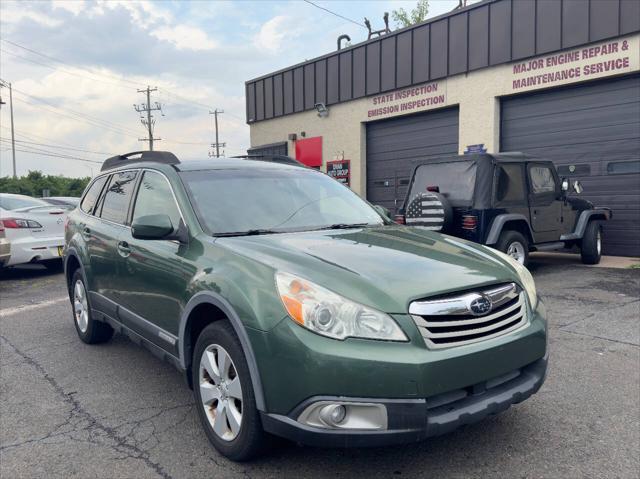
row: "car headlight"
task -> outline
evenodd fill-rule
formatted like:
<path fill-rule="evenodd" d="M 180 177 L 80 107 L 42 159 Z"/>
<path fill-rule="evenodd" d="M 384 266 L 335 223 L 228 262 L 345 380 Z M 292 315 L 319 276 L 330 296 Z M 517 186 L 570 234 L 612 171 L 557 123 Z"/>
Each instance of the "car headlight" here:
<path fill-rule="evenodd" d="M 523 287 L 527 293 L 532 310 L 536 309 L 538 300 L 536 288 L 534 280 L 528 269 L 512 257 L 492 248 L 484 247 L 491 251 L 491 253 L 495 254 L 509 263 L 515 270 L 518 275 Z"/>
<path fill-rule="evenodd" d="M 276 272 L 276 283 L 280 297 L 291 319 L 302 326 L 316 333 L 332 338 L 342 340 L 349 337 L 394 341 L 407 341 L 408 339 L 399 326 L 389 315 L 349 300 L 337 294 L 307 280 L 285 272 Z"/>

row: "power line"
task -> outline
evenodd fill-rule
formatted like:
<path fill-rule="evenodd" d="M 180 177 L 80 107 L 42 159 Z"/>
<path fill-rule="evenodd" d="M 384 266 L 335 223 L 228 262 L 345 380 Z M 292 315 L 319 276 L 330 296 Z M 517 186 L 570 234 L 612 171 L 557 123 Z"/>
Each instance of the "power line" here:
<path fill-rule="evenodd" d="M 16 143 L 22 143 L 26 145 L 32 145 L 43 146 L 56 149 L 76 151 L 101 155 L 115 156 L 113 153 L 101 152 L 71 147 L 67 147 L 50 144 L 30 141 L 20 140 L 15 140 Z M 6 138 L 0 137 L 1 140 L 9 140 Z"/>
<path fill-rule="evenodd" d="M 27 51 L 33 54 L 40 56 L 49 60 L 69 66 L 73 68 L 77 68 L 88 72 L 93 75 L 106 77 L 115 79 L 118 81 L 124 82 L 136 85 L 144 85 L 144 83 L 135 81 L 120 77 L 103 73 L 96 73 L 90 69 L 85 67 L 77 67 L 57 58 L 50 56 L 29 48 L 6 39 L 0 39 L 0 40 L 5 42 L 9 44 Z"/>
<path fill-rule="evenodd" d="M 86 124 L 116 133 L 132 137 L 137 138 L 137 135 L 132 135 L 126 131 L 95 122 L 86 118 L 78 116 L 79 115 L 74 116 L 57 111 L 53 109 L 48 108 L 43 105 L 35 104 L 20 98 L 16 98 L 16 100 L 29 105 L 33 107 L 39 108 L 54 114 L 59 115 L 71 119 L 81 123 Z"/>
<path fill-rule="evenodd" d="M 341 18 L 359 26 L 366 28 L 366 26 L 365 25 L 354 20 L 337 13 L 319 5 L 309 0 L 303 0 L 307 3 L 315 7 L 331 14 L 337 17 Z"/>
<path fill-rule="evenodd" d="M 17 92 L 28 97 L 45 104 L 55 109 L 69 112 L 74 115 L 76 115 L 94 122 L 103 123 L 104 125 L 124 131 L 128 131 L 135 134 L 136 130 L 119 124 L 90 115 L 67 108 L 56 105 L 39 97 L 33 95 L 17 89 L 13 89 Z"/>
<path fill-rule="evenodd" d="M 145 90 L 136 90 L 140 93 L 146 93 L 146 97 L 147 101 L 146 104 L 134 105 L 134 109 L 141 115 L 141 122 L 148 130 L 148 139 L 139 139 L 139 141 L 149 141 L 149 150 L 153 152 L 153 145 L 154 141 L 153 130 L 155 124 L 155 120 L 152 114 L 152 111 L 159 111 L 163 117 L 164 116 L 161 105 L 157 102 L 155 102 L 155 106 L 152 107 L 150 98 L 151 92 L 157 91 L 157 87 L 152 89 L 148 85 Z M 147 113 L 147 119 L 144 118 L 143 113 Z M 156 138 L 157 142 L 162 139 Z"/>
<path fill-rule="evenodd" d="M 55 66 L 40 62 L 36 60 L 21 56 L 1 48 L 0 49 L 1 52 L 6 53 L 12 56 L 34 64 L 46 67 L 51 69 L 57 71 L 81 78 L 83 79 L 87 79 L 91 81 L 95 81 L 109 85 L 115 86 L 129 90 L 135 89 L 132 87 L 126 86 L 116 82 L 106 81 L 96 78 L 89 77 L 72 71 Z"/>
<path fill-rule="evenodd" d="M 18 137 L 19 136 L 26 138 L 30 140 L 35 141 L 39 139 L 53 142 L 61 146 L 74 146 L 68 143 L 61 141 L 39 134 L 32 133 L 27 133 L 20 131 L 16 130 L 15 133 Z M 0 128 L 9 130 L 10 128 L 0 124 Z"/>
<path fill-rule="evenodd" d="M 94 71 L 88 68 L 75 66 L 57 58 L 47 55 L 27 47 L 5 39 L 0 39 L 1 40 L 13 46 L 24 50 L 44 58 L 76 69 L 85 71 L 95 76 L 100 76 L 116 80 L 118 82 L 123 82 L 135 85 L 140 85 L 144 86 L 144 83 L 125 78 Z M 203 109 L 210 110 L 212 106 L 188 98 L 178 94 L 164 87 L 160 87 L 159 90 L 183 101 L 175 103 L 189 104 L 197 106 Z M 87 79 L 94 80 L 94 78 L 90 78 L 68 70 L 53 66 L 31 59 L 26 58 L 6 50 L 1 50 L 7 53 L 30 62 L 69 74 Z M 105 82 L 100 80 L 96 80 L 107 84 L 119 86 L 125 88 L 131 88 L 112 82 Z M 232 114 L 229 115 L 242 121 L 243 119 Z"/>
<path fill-rule="evenodd" d="M 98 161 L 70 155 L 64 155 L 49 151 L 49 150 L 31 147 L 22 147 L 27 149 L 20 149 L 16 148 L 16 151 L 38 155 L 40 155 L 57 158 L 77 161 L 90 162 L 88 163 L 102 164 L 104 161 Z M 0 142 L 6 143 L 6 140 L 0 140 Z"/>

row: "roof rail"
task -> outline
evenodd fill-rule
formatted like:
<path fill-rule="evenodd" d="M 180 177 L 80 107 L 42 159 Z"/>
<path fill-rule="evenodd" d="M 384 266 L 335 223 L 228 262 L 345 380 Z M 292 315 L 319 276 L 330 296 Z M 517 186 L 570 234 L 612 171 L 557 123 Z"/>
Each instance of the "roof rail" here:
<path fill-rule="evenodd" d="M 297 160 L 286 155 L 270 154 L 248 154 L 246 155 L 239 155 L 233 156 L 230 158 L 246 159 L 284 164 L 296 166 L 305 167 L 307 166 Z"/>
<path fill-rule="evenodd" d="M 172 165 L 181 163 L 173 153 L 164 151 L 137 151 L 111 157 L 104 161 L 100 170 L 103 171 L 125 165 L 142 162 L 154 162 Z"/>

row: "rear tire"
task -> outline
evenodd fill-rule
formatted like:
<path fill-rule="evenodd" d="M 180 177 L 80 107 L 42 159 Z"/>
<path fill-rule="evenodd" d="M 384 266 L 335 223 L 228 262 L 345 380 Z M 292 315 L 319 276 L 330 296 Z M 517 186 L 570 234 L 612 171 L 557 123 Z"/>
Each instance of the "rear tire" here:
<path fill-rule="evenodd" d="M 265 437 L 255 399 L 250 373 L 242 347 L 233 328 L 227 321 L 221 320 L 207 326 L 201 333 L 196 343 L 192 364 L 192 376 L 194 393 L 196 397 L 196 407 L 203 427 L 208 438 L 217 451 L 233 461 L 244 461 L 254 458 L 264 450 L 266 444 Z"/>
<path fill-rule="evenodd" d="M 581 243 L 581 259 L 584 264 L 599 264 L 601 257 L 602 227 L 597 221 L 590 221 L 587 225 Z"/>
<path fill-rule="evenodd" d="M 92 312 L 88 293 L 81 270 L 77 269 L 73 275 L 69 291 L 73 310 L 74 322 L 79 338 L 84 342 L 88 344 L 96 344 L 108 341 L 112 336 L 114 331 L 109 324 L 92 319 Z"/>
<path fill-rule="evenodd" d="M 497 249 L 510 256 L 523 265 L 527 267 L 529 256 L 529 243 L 526 237 L 517 231 L 507 230 L 502 232 L 496 245 L 496 249 Z"/>

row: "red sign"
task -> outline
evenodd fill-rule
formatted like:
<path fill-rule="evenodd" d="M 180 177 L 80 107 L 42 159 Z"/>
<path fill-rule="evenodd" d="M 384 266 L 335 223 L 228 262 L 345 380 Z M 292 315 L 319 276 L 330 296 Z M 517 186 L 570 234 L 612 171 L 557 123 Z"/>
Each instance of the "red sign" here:
<path fill-rule="evenodd" d="M 336 179 L 336 180 L 349 186 L 350 182 L 350 160 L 340 160 L 336 161 L 327 161 L 327 174 L 332 177 Z"/>
<path fill-rule="evenodd" d="M 295 150 L 296 160 L 310 167 L 318 167 L 322 166 L 322 137 L 311 137 L 313 138 L 308 138 L 297 140 L 295 144 Z"/>

